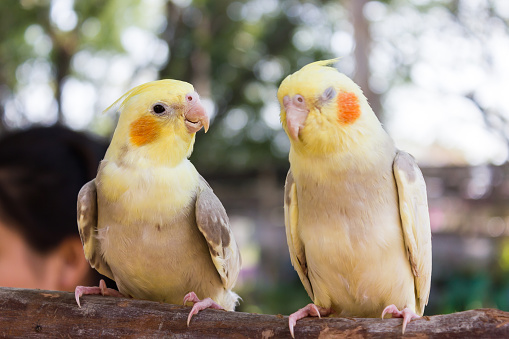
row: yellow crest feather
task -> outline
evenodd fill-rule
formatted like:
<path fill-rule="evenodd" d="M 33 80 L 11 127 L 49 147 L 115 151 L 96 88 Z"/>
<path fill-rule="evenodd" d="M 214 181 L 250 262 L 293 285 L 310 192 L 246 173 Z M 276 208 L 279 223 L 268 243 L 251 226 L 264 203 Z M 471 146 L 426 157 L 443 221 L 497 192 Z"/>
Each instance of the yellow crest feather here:
<path fill-rule="evenodd" d="M 322 67 L 331 67 L 341 59 L 341 57 L 339 57 L 335 58 L 326 60 L 321 60 L 310 63 L 301 68 L 303 69 L 319 66 Z"/>
<path fill-rule="evenodd" d="M 157 87 L 161 85 L 172 85 L 176 86 L 185 83 L 179 80 L 167 79 L 160 80 L 149 82 L 139 85 L 131 89 L 124 94 L 112 104 L 103 111 L 103 115 L 112 111 L 115 112 L 121 110 L 125 104 L 133 97 L 150 89 L 150 88 Z"/>

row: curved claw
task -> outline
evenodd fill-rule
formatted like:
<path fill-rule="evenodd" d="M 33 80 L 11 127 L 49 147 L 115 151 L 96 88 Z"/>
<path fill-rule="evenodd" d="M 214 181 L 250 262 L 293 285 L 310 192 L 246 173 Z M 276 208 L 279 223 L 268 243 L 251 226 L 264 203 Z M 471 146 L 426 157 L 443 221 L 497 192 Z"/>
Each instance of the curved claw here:
<path fill-rule="evenodd" d="M 319 310 L 317 306 L 314 304 L 312 304 L 311 307 L 314 311 L 315 313 L 316 311 L 316 315 L 314 314 L 310 314 L 314 316 L 318 316 L 319 319 L 321 319 L 321 315 Z"/>
<path fill-rule="evenodd" d="M 406 309 L 403 309 L 403 318 L 402 333 L 404 335 L 407 324 L 411 322 L 412 320 L 420 318 L 415 312 L 408 308 L 404 308 Z"/>
<path fill-rule="evenodd" d="M 289 317 L 289 328 L 292 338 L 295 338 L 294 333 L 294 327 L 296 324 L 296 320 L 292 318 Z"/>
<path fill-rule="evenodd" d="M 332 309 L 328 309 L 318 306 L 314 304 L 309 304 L 296 312 L 292 313 L 289 317 L 289 329 L 293 339 L 294 337 L 294 328 L 296 324 L 297 320 L 304 318 L 308 316 L 312 316 L 321 318 L 321 315 L 326 316 L 334 312 Z"/>
<path fill-rule="evenodd" d="M 84 295 L 101 295 L 105 296 L 124 297 L 121 293 L 113 289 L 107 288 L 105 281 L 101 278 L 99 286 L 90 287 L 82 286 L 77 286 L 75 289 L 75 298 L 78 305 L 81 309 L 80 298 Z"/>
<path fill-rule="evenodd" d="M 187 304 L 185 303 L 189 301 L 196 303 L 200 301 L 200 300 L 194 292 L 188 292 L 190 293 L 186 294 L 183 300 L 183 305 Z"/>
<path fill-rule="evenodd" d="M 75 299 L 79 307 L 80 308 L 81 308 L 80 299 L 79 299 L 83 294 L 83 293 L 80 288 L 84 286 L 77 286 L 75 289 Z"/>
<path fill-rule="evenodd" d="M 196 303 L 191 310 L 188 316 L 187 321 L 187 327 L 189 327 L 190 323 L 191 320 L 193 315 L 197 314 L 199 311 L 200 310 L 196 307 Z"/>
<path fill-rule="evenodd" d="M 101 287 L 91 287 L 81 286 L 77 286 L 75 289 L 75 298 L 78 305 L 81 309 L 80 299 L 79 298 L 84 295 L 96 295 L 103 294 Z"/>
<path fill-rule="evenodd" d="M 384 319 L 384 317 L 387 313 L 391 313 L 393 318 L 400 317 L 402 313 L 399 310 L 394 304 L 388 306 L 383 310 L 381 318 Z"/>
<path fill-rule="evenodd" d="M 401 311 L 394 305 L 389 305 L 383 310 L 382 315 L 382 320 L 387 313 L 391 313 L 392 317 L 395 318 L 403 318 L 402 330 L 402 334 L 404 334 L 406 329 L 407 324 L 412 320 L 420 318 L 414 311 L 409 308 L 405 308 Z"/>
<path fill-rule="evenodd" d="M 187 326 L 189 327 L 190 322 L 193 315 L 197 314 L 200 311 L 209 308 L 225 310 L 222 306 L 218 304 L 210 298 L 206 298 L 202 300 L 200 300 L 194 292 L 189 292 L 184 298 L 183 304 L 184 302 L 184 304 L 189 301 L 194 303 L 194 305 L 191 310 L 188 316 L 187 321 Z"/>

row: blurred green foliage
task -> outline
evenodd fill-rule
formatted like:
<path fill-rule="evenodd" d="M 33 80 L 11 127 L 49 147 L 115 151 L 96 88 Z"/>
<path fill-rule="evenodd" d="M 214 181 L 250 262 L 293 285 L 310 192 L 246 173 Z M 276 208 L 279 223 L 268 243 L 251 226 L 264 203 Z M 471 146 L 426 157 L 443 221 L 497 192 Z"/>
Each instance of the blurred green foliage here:
<path fill-rule="evenodd" d="M 238 311 L 245 312 L 267 314 L 279 314 L 288 315 L 301 308 L 311 302 L 311 301 L 299 279 L 287 280 L 275 285 L 264 285 L 260 286 L 260 283 L 244 285 L 242 289 L 239 293 L 243 299 L 237 309 Z"/>

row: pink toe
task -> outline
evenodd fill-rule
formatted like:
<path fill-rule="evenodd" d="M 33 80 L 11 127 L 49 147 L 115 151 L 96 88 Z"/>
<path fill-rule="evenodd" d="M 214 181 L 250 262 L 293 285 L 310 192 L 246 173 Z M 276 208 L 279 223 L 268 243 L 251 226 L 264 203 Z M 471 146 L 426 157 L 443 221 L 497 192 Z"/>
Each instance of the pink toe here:
<path fill-rule="evenodd" d="M 293 338 L 294 336 L 294 327 L 297 321 L 308 316 L 312 316 L 321 318 L 321 316 L 326 316 L 334 312 L 332 309 L 328 309 L 318 306 L 314 304 L 309 304 L 304 307 L 293 313 L 289 317 L 289 328 Z"/>
<path fill-rule="evenodd" d="M 185 295 L 183 302 L 184 306 L 188 301 L 195 303 L 200 302 L 200 300 L 194 292 L 189 292 L 189 293 Z"/>
<path fill-rule="evenodd" d="M 222 306 L 218 304 L 210 298 L 206 298 L 202 300 L 199 299 L 194 292 L 189 292 L 184 298 L 184 304 L 188 301 L 190 301 L 194 303 L 194 305 L 190 312 L 188 316 L 187 322 L 187 326 L 189 326 L 192 316 L 198 313 L 199 311 L 207 309 L 208 308 L 225 310 Z"/>
<path fill-rule="evenodd" d="M 75 289 L 75 298 L 79 307 L 81 307 L 80 301 L 79 298 L 85 295 L 101 295 L 117 297 L 123 297 L 123 295 L 119 292 L 118 291 L 113 289 L 107 288 L 103 280 L 101 280 L 99 286 L 90 287 L 84 286 L 77 286 Z"/>
<path fill-rule="evenodd" d="M 99 285 L 100 290 L 102 295 L 104 296 L 123 297 L 125 296 L 118 291 L 110 288 L 107 288 L 105 281 L 102 279 L 101 278 Z"/>
<path fill-rule="evenodd" d="M 312 316 L 319 316 L 317 317 L 321 318 L 320 312 L 317 307 L 317 306 L 313 304 L 311 307 L 311 311 L 313 312 L 310 312 Z"/>
<path fill-rule="evenodd" d="M 75 298 L 79 307 L 81 308 L 80 300 L 79 298 L 84 295 L 96 295 L 101 294 L 101 290 L 100 287 L 91 287 L 81 286 L 77 286 L 75 289 Z"/>
<path fill-rule="evenodd" d="M 403 318 L 402 331 L 403 335 L 405 333 L 406 327 L 409 322 L 414 319 L 421 318 L 415 312 L 408 308 L 404 308 L 401 312 L 395 305 L 389 305 L 384 309 L 382 315 L 382 319 L 387 313 L 391 314 L 393 318 Z"/>
<path fill-rule="evenodd" d="M 398 318 L 403 317 L 403 313 L 393 304 L 388 306 L 383 310 L 382 315 L 382 319 L 383 319 L 385 315 L 389 313 L 391 314 L 393 318 Z"/>
<path fill-rule="evenodd" d="M 402 310 L 403 315 L 403 319 L 402 332 L 404 335 L 407 324 L 411 322 L 412 320 L 420 318 L 415 312 L 408 308 L 406 308 Z"/>

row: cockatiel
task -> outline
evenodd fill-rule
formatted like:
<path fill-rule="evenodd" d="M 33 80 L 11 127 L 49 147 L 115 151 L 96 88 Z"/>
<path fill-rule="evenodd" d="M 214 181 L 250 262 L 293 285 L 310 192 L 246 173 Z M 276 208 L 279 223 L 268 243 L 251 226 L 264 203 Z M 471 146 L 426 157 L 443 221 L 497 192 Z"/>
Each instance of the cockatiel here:
<path fill-rule="evenodd" d="M 284 202 L 286 234 L 292 263 L 313 303 L 289 316 L 289 325 L 291 333 L 297 320 L 307 316 L 322 316 L 332 314 L 345 317 L 376 317 L 391 313 L 393 317 L 403 317 L 403 333 L 409 321 L 422 315 L 429 296 L 431 276 L 431 235 L 425 183 L 420 170 L 410 155 L 395 148 L 393 141 L 383 129 L 361 90 L 351 79 L 330 66 L 335 60 L 312 62 L 284 79 L 278 90 L 278 98 L 281 108 L 281 122 L 291 142 L 289 157 L 290 167 L 286 180 Z"/>
<path fill-rule="evenodd" d="M 176 304 L 189 301 L 195 303 L 188 317 L 188 326 L 192 315 L 208 307 L 233 310 L 239 298 L 232 290 L 239 273 L 241 262 L 239 251 L 231 230 L 225 209 L 210 187 L 188 159 L 192 152 L 196 133 L 203 127 L 207 132 L 209 120 L 197 94 L 190 83 L 173 80 L 161 80 L 143 84 L 128 91 L 107 110 L 120 112 L 119 120 L 110 145 L 99 168 L 97 177 L 82 187 L 78 197 L 78 226 L 86 257 L 93 268 L 116 282 L 121 295 Z M 99 294 L 120 295 L 115 290 L 107 289 L 102 280 L 99 287 L 77 287 L 75 292 L 77 303 L 82 294 Z"/>

